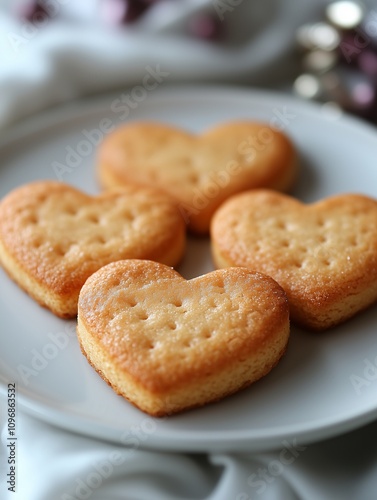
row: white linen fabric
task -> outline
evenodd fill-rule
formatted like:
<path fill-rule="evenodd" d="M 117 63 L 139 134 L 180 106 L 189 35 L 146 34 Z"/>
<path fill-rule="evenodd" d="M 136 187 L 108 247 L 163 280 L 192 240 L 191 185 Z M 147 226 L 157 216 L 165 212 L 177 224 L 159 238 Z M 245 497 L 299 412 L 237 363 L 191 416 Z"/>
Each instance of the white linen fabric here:
<path fill-rule="evenodd" d="M 169 82 L 208 81 L 244 83 L 279 88 L 290 75 L 295 62 L 291 59 L 295 27 L 322 9 L 323 1 L 301 0 L 299 9 L 296 0 L 235 1 L 217 0 L 169 0 L 156 4 L 141 21 L 130 27 L 109 30 L 102 24 L 94 1 L 76 2 L 65 0 L 50 0 L 51 17 L 43 26 L 27 25 L 9 14 L 9 2 L 1 2 L 0 21 L 0 130 L 46 107 L 78 97 L 138 84 L 145 74 L 146 67 L 167 73 Z M 291 449 L 265 453 L 188 454 L 158 451 L 137 450 L 72 433 L 37 420 L 27 415 L 19 407 L 17 415 L 17 479 L 16 492 L 9 491 L 6 476 L 8 470 L 7 427 L 3 427 L 0 460 L 0 498 L 7 500 L 77 500 L 89 498 L 93 500 L 250 500 L 328 500 L 376 500 L 377 494 L 377 422 L 354 432 L 319 443 L 304 446 L 291 443 Z M 228 40 L 215 44 L 191 38 L 184 33 L 184 21 L 194 12 L 209 8 L 225 22 L 229 30 Z M 2 405 L 1 422 L 5 422 L 5 405 Z M 221 11 L 221 5 L 230 7 Z"/>
<path fill-rule="evenodd" d="M 39 421 L 19 411 L 17 419 L 17 485 L 15 493 L 8 491 L 4 478 L 9 467 L 5 465 L 7 429 L 3 431 L 0 476 L 1 499 L 9 500 L 156 500 L 375 500 L 377 494 L 377 421 L 356 431 L 318 443 L 299 445 L 292 440 L 289 447 L 270 452 L 254 454 L 238 453 L 217 453 L 199 454 L 127 449 L 123 446 L 74 434 Z"/>
<path fill-rule="evenodd" d="M 245 82 L 261 85 L 277 85 L 292 69 L 291 53 L 296 28 L 309 16 L 320 9 L 319 4 L 305 0 L 301 0 L 303 8 L 297 9 L 295 0 L 254 2 L 238 0 L 166 0 L 155 4 L 138 23 L 121 28 L 110 28 L 102 23 L 98 12 L 98 1 L 86 0 L 86 9 L 71 0 L 48 0 L 52 6 L 51 17 L 42 23 L 28 24 L 10 16 L 6 9 L 0 12 L 0 127 L 37 111 L 44 107 L 84 95 L 140 83 L 148 65 L 169 74 L 165 82 L 186 81 L 198 81 Z M 204 10 L 211 12 L 228 33 L 226 40 L 215 43 L 205 42 L 186 35 L 184 21 L 191 16 Z"/>

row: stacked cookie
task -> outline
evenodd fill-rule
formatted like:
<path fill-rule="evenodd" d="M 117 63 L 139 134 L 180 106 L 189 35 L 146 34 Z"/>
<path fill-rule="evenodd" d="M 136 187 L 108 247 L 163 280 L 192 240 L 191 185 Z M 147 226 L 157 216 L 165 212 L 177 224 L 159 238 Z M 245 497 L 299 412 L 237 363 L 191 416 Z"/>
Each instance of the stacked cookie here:
<path fill-rule="evenodd" d="M 265 375 L 277 364 L 286 349 L 289 336 L 289 318 L 306 327 L 322 330 L 340 323 L 377 300 L 377 201 L 358 195 L 336 196 L 309 206 L 279 192 L 291 189 L 297 174 L 296 153 L 290 140 L 282 133 L 262 123 L 236 122 L 218 126 L 198 136 L 162 124 L 150 123 L 129 124 L 110 134 L 100 146 L 98 172 L 104 193 L 93 198 L 67 185 L 50 181 L 41 181 L 22 186 L 7 195 L 0 203 L 0 262 L 9 275 L 34 299 L 60 317 L 67 318 L 78 316 L 78 338 L 83 352 L 98 373 L 119 393 L 148 414 L 162 416 L 215 401 L 248 385 Z M 214 262 L 219 270 L 188 281 L 171 268 L 179 263 L 185 251 L 186 226 L 194 235 L 211 235 Z"/>

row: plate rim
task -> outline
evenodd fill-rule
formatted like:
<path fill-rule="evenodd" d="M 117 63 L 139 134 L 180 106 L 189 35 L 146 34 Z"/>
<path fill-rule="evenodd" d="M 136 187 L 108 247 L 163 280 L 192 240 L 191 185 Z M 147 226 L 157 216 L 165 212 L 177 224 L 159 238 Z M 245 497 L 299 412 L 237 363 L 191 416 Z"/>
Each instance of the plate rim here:
<path fill-rule="evenodd" d="M 299 430 L 293 425 L 280 427 L 268 436 L 255 436 L 246 438 L 243 431 L 230 431 L 232 434 L 231 438 L 220 436 L 206 441 L 205 430 L 198 433 L 200 437 L 195 439 L 188 430 L 183 432 L 184 437 L 181 441 L 170 438 L 167 442 L 164 436 L 159 437 L 157 432 L 150 440 L 148 436 L 145 441 L 138 440 L 137 448 L 164 451 L 187 452 L 264 452 L 281 449 L 291 440 L 299 445 L 309 445 L 350 432 L 372 423 L 377 418 L 377 408 L 372 408 L 361 415 L 352 415 L 340 422 L 334 420 L 329 422 L 324 419 L 315 427 L 308 424 L 302 426 Z M 28 398 L 17 393 L 17 403 L 28 415 L 55 427 L 85 436 L 108 441 L 118 445 L 122 443 L 119 430 L 115 428 L 111 432 L 106 425 L 95 422 L 89 422 L 83 416 L 65 415 L 63 411 Z M 0 376 L 0 397 L 6 398 L 6 388 Z M 158 421 L 165 421 L 144 414 L 145 419 L 152 419 L 158 428 Z M 128 431 L 122 430 L 121 436 Z"/>

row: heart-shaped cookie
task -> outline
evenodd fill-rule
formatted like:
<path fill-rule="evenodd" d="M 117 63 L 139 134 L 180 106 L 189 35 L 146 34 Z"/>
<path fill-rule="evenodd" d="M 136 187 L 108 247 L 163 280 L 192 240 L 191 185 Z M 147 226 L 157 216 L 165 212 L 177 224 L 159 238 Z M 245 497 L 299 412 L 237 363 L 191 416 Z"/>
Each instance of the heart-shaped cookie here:
<path fill-rule="evenodd" d="M 80 291 L 77 333 L 82 350 L 90 363 L 113 389 L 145 412 L 155 416 L 162 416 L 217 400 L 240 389 L 267 374 L 278 361 L 285 351 L 289 335 L 289 316 L 287 298 L 279 285 L 269 277 L 239 267 L 216 271 L 195 279 L 187 281 L 171 268 L 156 262 L 136 260 L 127 260 L 109 264 L 91 276 Z"/>
<path fill-rule="evenodd" d="M 217 267 L 242 266 L 263 272 L 273 277 L 286 291 L 290 303 L 291 319 L 304 326 L 314 329 L 324 329 L 335 325 L 351 317 L 377 300 L 377 201 L 365 196 L 349 194 L 331 197 L 307 206 L 293 198 L 269 190 L 255 190 L 235 196 L 222 205 L 213 218 L 211 230 L 213 256 Z"/>
<path fill-rule="evenodd" d="M 127 258 L 141 258 L 157 260 L 170 265 L 177 264 L 183 253 L 185 245 L 185 224 L 174 203 L 168 196 L 156 190 L 145 188 L 125 187 L 119 192 L 114 191 L 95 197 L 89 196 L 67 185 L 51 181 L 40 181 L 17 188 L 5 197 L 0 204 L 0 262 L 11 277 L 39 303 L 50 308 L 57 316 L 72 317 L 77 314 L 77 303 L 79 291 L 87 278 L 105 264 Z"/>
<path fill-rule="evenodd" d="M 171 126 L 154 123 L 133 123 L 123 126 L 107 136 L 99 148 L 99 174 L 101 182 L 106 188 L 118 187 L 130 182 L 142 185 L 157 186 L 172 195 L 177 201 L 179 208 L 191 230 L 200 234 L 208 233 L 211 217 L 218 206 L 231 195 L 248 189 L 263 187 L 281 190 L 288 190 L 294 181 L 296 172 L 296 155 L 290 140 L 282 133 L 265 124 L 244 121 L 227 123 L 211 129 L 199 136 L 194 135 Z"/>

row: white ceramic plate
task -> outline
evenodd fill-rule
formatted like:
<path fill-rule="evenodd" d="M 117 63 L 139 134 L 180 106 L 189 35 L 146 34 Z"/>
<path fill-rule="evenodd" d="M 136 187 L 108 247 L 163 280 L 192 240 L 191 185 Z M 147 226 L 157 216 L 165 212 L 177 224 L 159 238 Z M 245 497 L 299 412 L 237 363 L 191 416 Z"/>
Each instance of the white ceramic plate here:
<path fill-rule="evenodd" d="M 218 403 L 162 420 L 149 418 L 113 392 L 92 369 L 81 354 L 74 333 L 74 322 L 59 320 L 28 297 L 0 269 L 0 374 L 3 394 L 8 383 L 17 381 L 19 406 L 42 419 L 75 431 L 124 443 L 152 448 L 201 451 L 210 450 L 259 450 L 286 446 L 283 441 L 296 439 L 298 443 L 310 442 L 353 429 L 377 417 L 377 381 L 372 368 L 377 362 L 377 312 L 375 307 L 328 333 L 314 334 L 294 329 L 286 356 L 268 376 L 247 389 Z M 205 87 L 177 87 L 152 91 L 128 113 L 127 120 L 157 120 L 178 125 L 197 132 L 218 122 L 235 119 L 257 119 L 281 128 L 293 138 L 301 157 L 301 172 L 295 195 L 307 203 L 335 193 L 354 191 L 377 197 L 377 135 L 374 129 L 356 120 L 332 113 L 328 110 L 280 95 L 231 88 Z M 79 154 L 68 159 L 77 163 L 62 175 L 62 180 L 91 193 L 99 191 L 95 176 L 95 147 L 88 142 L 86 131 L 119 125 L 127 111 L 119 106 L 119 95 L 104 100 L 78 103 L 27 122 L 0 140 L 0 196 L 4 195 L 16 186 L 35 179 L 56 178 L 55 162 L 67 165 L 67 153 L 79 150 Z M 212 269 L 208 240 L 190 240 L 185 260 L 179 270 L 189 279 Z"/>

